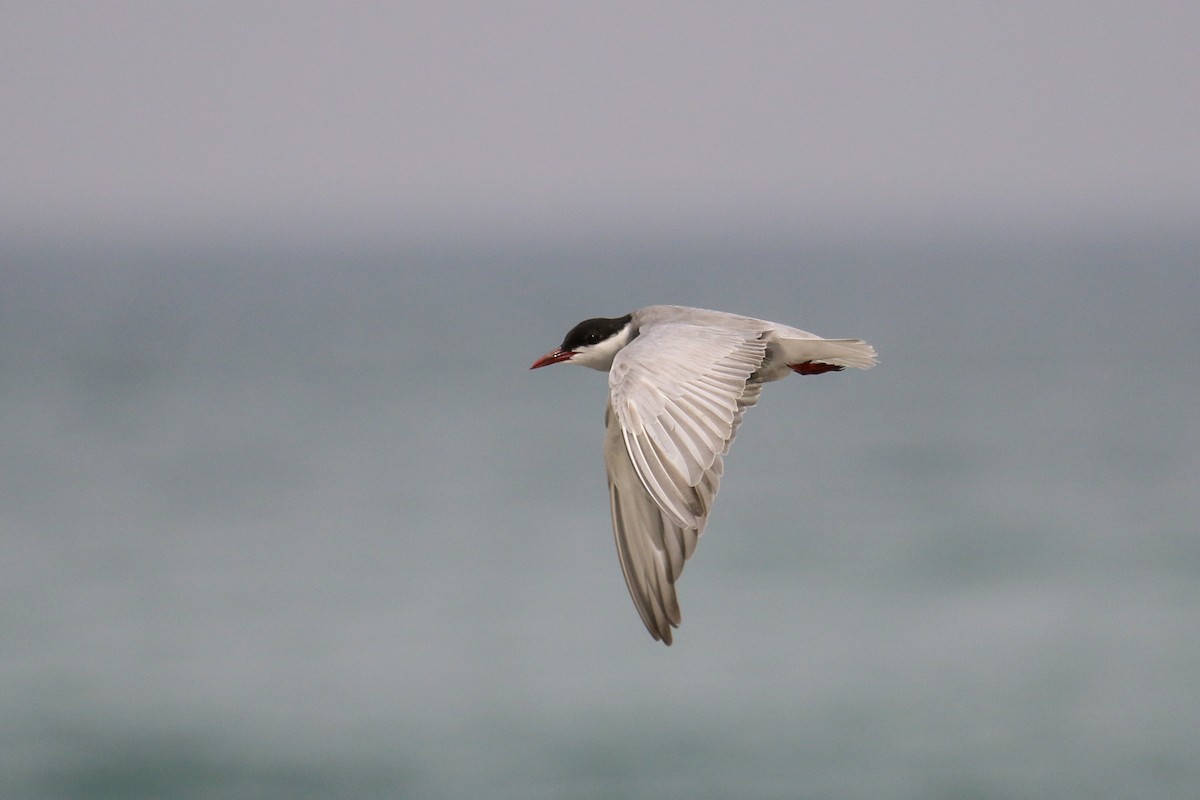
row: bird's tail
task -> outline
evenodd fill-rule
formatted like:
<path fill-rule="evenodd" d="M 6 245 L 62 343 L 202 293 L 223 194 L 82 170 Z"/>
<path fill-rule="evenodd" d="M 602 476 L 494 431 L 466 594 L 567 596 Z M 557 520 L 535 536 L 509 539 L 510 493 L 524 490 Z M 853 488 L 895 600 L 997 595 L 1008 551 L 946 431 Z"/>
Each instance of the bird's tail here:
<path fill-rule="evenodd" d="M 778 342 L 786 363 L 790 365 L 815 364 L 828 365 L 835 368 L 852 367 L 862 369 L 870 368 L 877 363 L 876 352 L 872 346 L 860 339 L 827 339 L 816 337 L 809 338 L 780 338 Z"/>

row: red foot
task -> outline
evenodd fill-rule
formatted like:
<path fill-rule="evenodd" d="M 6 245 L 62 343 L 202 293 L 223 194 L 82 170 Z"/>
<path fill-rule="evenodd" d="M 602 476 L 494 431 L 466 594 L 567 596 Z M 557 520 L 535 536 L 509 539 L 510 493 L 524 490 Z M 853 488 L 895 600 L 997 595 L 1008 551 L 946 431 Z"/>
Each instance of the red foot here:
<path fill-rule="evenodd" d="M 797 364 L 788 365 L 791 370 L 801 375 L 814 375 L 821 374 L 832 371 L 841 371 L 845 368 L 841 366 L 810 361 Z"/>

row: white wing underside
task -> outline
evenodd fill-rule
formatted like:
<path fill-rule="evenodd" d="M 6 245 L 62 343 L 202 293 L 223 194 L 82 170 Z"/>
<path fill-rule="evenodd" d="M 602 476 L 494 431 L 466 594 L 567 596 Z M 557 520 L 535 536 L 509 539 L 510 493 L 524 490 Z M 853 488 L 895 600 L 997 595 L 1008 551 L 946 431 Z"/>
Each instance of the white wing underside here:
<path fill-rule="evenodd" d="M 757 380 L 747 383 L 766 358 L 765 329 L 732 330 L 670 322 L 652 326 L 644 331 L 618 354 L 609 373 L 610 401 L 606 416 L 605 457 L 615 540 L 624 576 L 635 605 L 652 637 L 671 644 L 671 627 L 680 625 L 680 611 L 674 586 L 704 529 L 723 469 L 722 456 L 727 452 L 746 408 L 756 404 L 763 385 Z"/>

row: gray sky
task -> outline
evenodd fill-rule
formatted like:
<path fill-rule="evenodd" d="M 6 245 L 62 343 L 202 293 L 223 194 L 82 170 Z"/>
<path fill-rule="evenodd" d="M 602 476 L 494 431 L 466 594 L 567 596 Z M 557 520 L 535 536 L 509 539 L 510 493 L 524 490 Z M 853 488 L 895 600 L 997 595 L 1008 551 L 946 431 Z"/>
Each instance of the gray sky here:
<path fill-rule="evenodd" d="M 790 230 L 935 229 L 968 225 L 1186 228 L 1200 218 L 1200 6 L 1193 2 L 1038 2 L 605 3 L 447 3 L 117 2 L 7 3 L 0 12 L 2 226 L 17 235 L 144 235 L 167 232 L 382 235 L 513 232 L 523 236 L 575 230 L 689 230 L 716 227 Z"/>

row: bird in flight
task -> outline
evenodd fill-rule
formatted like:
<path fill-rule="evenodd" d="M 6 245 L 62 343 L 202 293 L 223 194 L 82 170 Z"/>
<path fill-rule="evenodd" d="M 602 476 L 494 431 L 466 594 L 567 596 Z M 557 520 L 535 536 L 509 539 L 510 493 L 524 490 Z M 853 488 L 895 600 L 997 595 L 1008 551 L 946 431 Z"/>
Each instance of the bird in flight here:
<path fill-rule="evenodd" d="M 861 339 L 827 339 L 786 325 L 724 312 L 658 304 L 615 318 L 589 318 L 569 330 L 561 345 L 534 362 L 531 369 L 567 362 L 610 373 L 604 449 L 614 536 L 622 570 L 633 602 L 652 637 L 669 645 L 682 617 L 674 586 L 705 527 L 723 470 L 723 463 L 746 409 L 756 404 L 764 384 L 792 374 L 813 375 L 853 368 L 867 369 L 876 364 L 876 351 Z"/>

